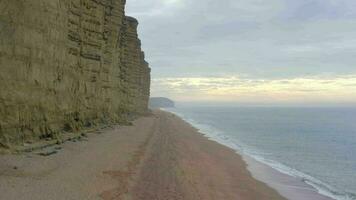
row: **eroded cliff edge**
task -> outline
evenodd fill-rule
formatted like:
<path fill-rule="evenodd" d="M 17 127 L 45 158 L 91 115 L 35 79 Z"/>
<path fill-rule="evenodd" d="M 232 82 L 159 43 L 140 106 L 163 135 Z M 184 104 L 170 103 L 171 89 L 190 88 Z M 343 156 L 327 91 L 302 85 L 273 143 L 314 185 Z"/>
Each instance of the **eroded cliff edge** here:
<path fill-rule="evenodd" d="M 138 23 L 136 19 L 125 16 L 125 0 L 34 0 L 30 1 L 22 0 L 2 0 L 0 4 L 0 147 L 8 148 L 13 144 L 19 144 L 46 138 L 60 139 L 64 133 L 79 131 L 87 127 L 91 127 L 105 123 L 115 123 L 127 121 L 130 116 L 147 112 L 150 89 L 150 68 L 145 60 L 137 34 Z"/>

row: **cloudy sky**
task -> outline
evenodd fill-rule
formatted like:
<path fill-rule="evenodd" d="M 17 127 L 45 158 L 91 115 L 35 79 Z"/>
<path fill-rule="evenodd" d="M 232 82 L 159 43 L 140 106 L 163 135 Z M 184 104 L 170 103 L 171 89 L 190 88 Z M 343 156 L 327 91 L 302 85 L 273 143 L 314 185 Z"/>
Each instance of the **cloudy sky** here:
<path fill-rule="evenodd" d="M 350 0 L 169 0 L 127 0 L 127 14 L 138 18 L 140 22 L 139 32 L 146 55 L 152 69 L 152 96 L 167 96 L 179 101 L 274 102 L 297 102 L 356 103 L 356 0 Z"/>

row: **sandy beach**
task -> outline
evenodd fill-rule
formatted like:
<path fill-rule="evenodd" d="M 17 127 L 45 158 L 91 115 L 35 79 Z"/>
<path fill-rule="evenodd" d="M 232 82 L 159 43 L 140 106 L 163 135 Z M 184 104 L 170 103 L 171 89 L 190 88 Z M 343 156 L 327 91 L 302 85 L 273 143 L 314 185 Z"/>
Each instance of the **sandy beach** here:
<path fill-rule="evenodd" d="M 45 149 L 18 155 L 0 155 L 0 199 L 37 199 L 73 200 L 84 199 L 102 199 L 106 200 L 125 199 L 137 200 L 142 199 L 152 200 L 171 199 L 193 200 L 197 199 L 212 200 L 240 200 L 278 200 L 284 198 L 265 184 L 253 178 L 247 168 L 246 164 L 239 155 L 230 149 L 206 138 L 189 124 L 172 114 L 156 110 L 152 115 L 141 118 L 135 121 L 133 126 L 117 126 L 93 133 L 83 138 Z M 57 153 L 43 157 L 44 152 L 53 150 L 54 148 Z"/>

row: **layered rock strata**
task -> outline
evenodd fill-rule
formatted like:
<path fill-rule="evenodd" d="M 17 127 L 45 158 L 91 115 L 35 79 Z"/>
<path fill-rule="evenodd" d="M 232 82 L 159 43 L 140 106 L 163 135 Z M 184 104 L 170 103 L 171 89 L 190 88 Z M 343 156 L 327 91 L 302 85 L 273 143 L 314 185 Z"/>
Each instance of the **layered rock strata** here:
<path fill-rule="evenodd" d="M 138 21 L 133 18 L 124 16 L 125 0 L 37 0 L 33 1 L 13 0 L 2 0 L 0 4 L 0 146 L 8 147 L 12 144 L 47 138 L 57 139 L 61 137 L 63 133 L 76 131 L 103 123 L 115 123 L 125 121 L 131 114 L 140 114 L 146 112 L 149 97 L 150 79 L 150 68 L 145 60 L 137 34 Z"/>

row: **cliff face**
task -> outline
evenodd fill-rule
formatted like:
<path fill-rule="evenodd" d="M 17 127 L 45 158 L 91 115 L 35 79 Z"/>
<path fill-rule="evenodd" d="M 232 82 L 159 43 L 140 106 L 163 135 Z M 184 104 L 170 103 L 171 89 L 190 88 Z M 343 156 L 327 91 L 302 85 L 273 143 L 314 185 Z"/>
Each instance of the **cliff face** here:
<path fill-rule="evenodd" d="M 102 123 L 126 121 L 129 115 L 143 113 L 147 111 L 150 83 L 150 68 L 145 60 L 137 34 L 137 27 L 138 23 L 134 18 L 126 17 L 124 12 L 125 0 L 37 0 L 33 1 L 11 0 L 2 0 L 0 4 L 0 146 L 44 138 L 59 139 L 64 132 L 76 131 Z"/>

